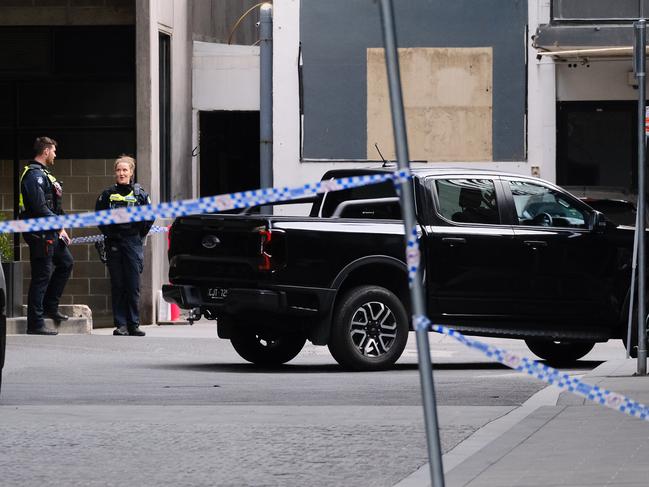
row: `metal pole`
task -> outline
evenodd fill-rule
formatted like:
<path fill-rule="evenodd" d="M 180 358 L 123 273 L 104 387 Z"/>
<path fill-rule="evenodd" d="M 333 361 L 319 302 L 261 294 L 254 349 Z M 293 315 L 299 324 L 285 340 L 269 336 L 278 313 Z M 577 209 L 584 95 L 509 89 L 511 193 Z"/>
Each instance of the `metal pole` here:
<path fill-rule="evenodd" d="M 273 54 L 272 39 L 272 4 L 266 3 L 260 7 L 260 129 L 260 188 L 273 187 L 273 100 L 272 96 L 273 82 L 273 69 L 272 58 Z M 267 214 L 271 213 L 270 207 L 263 207 L 262 213 Z"/>
<path fill-rule="evenodd" d="M 645 171 L 646 145 L 645 130 L 646 84 L 646 21 L 642 19 L 634 23 L 635 33 L 635 41 L 636 75 L 638 84 L 638 206 L 639 224 L 636 229 L 638 233 L 638 267 L 637 271 L 638 277 L 638 340 L 637 375 L 646 375 L 647 368 L 646 364 L 647 358 L 646 337 L 645 284 L 646 270 L 645 259 L 646 191 L 645 187 L 646 179 Z"/>
<path fill-rule="evenodd" d="M 405 119 L 401 88 L 392 0 L 380 0 L 381 14 L 392 117 L 398 165 L 400 169 L 409 169 L 409 159 Z M 428 337 L 428 330 L 416 327 L 418 358 L 424 409 L 424 416 L 428 446 L 429 463 L 432 485 L 436 487 L 444 487 L 444 481 L 433 378 Z M 413 199 L 414 195 L 412 181 L 408 180 L 401 184 L 400 198 L 406 234 L 406 245 L 409 236 L 416 227 L 416 222 Z M 421 268 L 417 273 L 411 284 L 412 316 L 426 316 L 426 311 L 421 276 Z"/>

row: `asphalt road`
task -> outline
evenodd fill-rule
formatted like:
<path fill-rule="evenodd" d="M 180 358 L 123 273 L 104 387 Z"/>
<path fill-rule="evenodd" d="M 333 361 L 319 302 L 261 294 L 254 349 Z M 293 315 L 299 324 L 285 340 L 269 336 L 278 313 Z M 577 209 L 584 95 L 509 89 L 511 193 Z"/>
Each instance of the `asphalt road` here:
<path fill-rule="evenodd" d="M 142 485 L 394 485 L 428 461 L 414 335 L 394 370 L 371 373 L 346 373 L 337 366 L 325 348 L 309 346 L 290 364 L 272 369 L 257 368 L 240 360 L 227 341 L 216 339 L 214 325 L 202 323 L 190 326 L 147 327 L 147 338 L 109 336 L 110 330 L 100 330 L 91 336 L 9 336 L 0 409 L 0 485 L 115 485 L 127 483 Z M 442 451 L 447 453 L 481 427 L 511 412 L 544 387 L 542 383 L 492 362 L 448 338 L 435 335 L 431 337 Z M 598 346 L 572 373 L 582 373 L 614 354 L 623 355 L 622 346 L 614 343 Z M 489 340 L 504 348 L 530 355 L 520 342 L 505 340 Z"/>

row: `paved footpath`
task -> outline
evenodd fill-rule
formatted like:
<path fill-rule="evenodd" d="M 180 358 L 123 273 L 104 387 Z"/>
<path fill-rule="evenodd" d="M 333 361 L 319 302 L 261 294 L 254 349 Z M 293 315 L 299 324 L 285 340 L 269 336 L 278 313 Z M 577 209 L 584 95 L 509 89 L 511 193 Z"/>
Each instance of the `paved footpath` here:
<path fill-rule="evenodd" d="M 550 487 L 557 486 L 586 487 L 598 486 L 645 487 L 649 484 L 649 421 L 643 421 L 595 404 L 565 391 L 558 398 L 557 405 L 540 407 L 461 463 L 447 471 L 445 477 L 446 486 L 491 487 L 519 486 L 526 487 Z M 607 361 L 584 377 L 585 382 L 625 395 L 644 404 L 649 404 L 649 377 L 633 376 L 638 367 L 635 359 Z M 429 486 L 428 465 L 398 484 L 401 487 Z M 453 456 L 451 452 L 444 456 L 445 463 Z M 480 435 L 480 430 L 473 435 Z"/>

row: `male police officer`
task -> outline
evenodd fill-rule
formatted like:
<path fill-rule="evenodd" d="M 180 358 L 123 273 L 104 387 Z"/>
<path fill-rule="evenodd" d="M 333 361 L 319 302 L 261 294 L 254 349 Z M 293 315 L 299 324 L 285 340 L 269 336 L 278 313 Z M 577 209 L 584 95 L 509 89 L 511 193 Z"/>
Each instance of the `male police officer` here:
<path fill-rule="evenodd" d="M 58 310 L 59 301 L 66 283 L 71 273 L 73 265 L 73 258 L 67 246 L 70 241 L 65 229 L 45 231 L 27 232 L 22 234 L 30 249 L 31 279 L 28 296 L 27 334 L 56 335 L 58 331 L 45 327 L 44 316 L 59 322 L 69 318 L 62 314 Z M 53 166 L 56 155 L 57 142 L 49 137 L 40 137 L 35 140 L 34 149 L 35 156 L 24 169 L 20 177 L 20 215 L 22 219 L 54 216 L 63 214 L 62 205 L 62 186 L 49 171 L 47 166 Z"/>

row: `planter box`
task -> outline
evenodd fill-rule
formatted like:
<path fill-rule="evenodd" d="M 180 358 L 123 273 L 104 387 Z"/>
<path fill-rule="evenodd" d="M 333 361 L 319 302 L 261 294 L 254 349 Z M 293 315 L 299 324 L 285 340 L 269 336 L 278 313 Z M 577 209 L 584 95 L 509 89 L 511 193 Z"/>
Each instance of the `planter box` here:
<path fill-rule="evenodd" d="M 4 273 L 7 290 L 7 294 L 6 317 L 13 317 L 22 316 L 23 284 L 23 279 L 22 262 L 2 262 L 2 269 Z"/>

